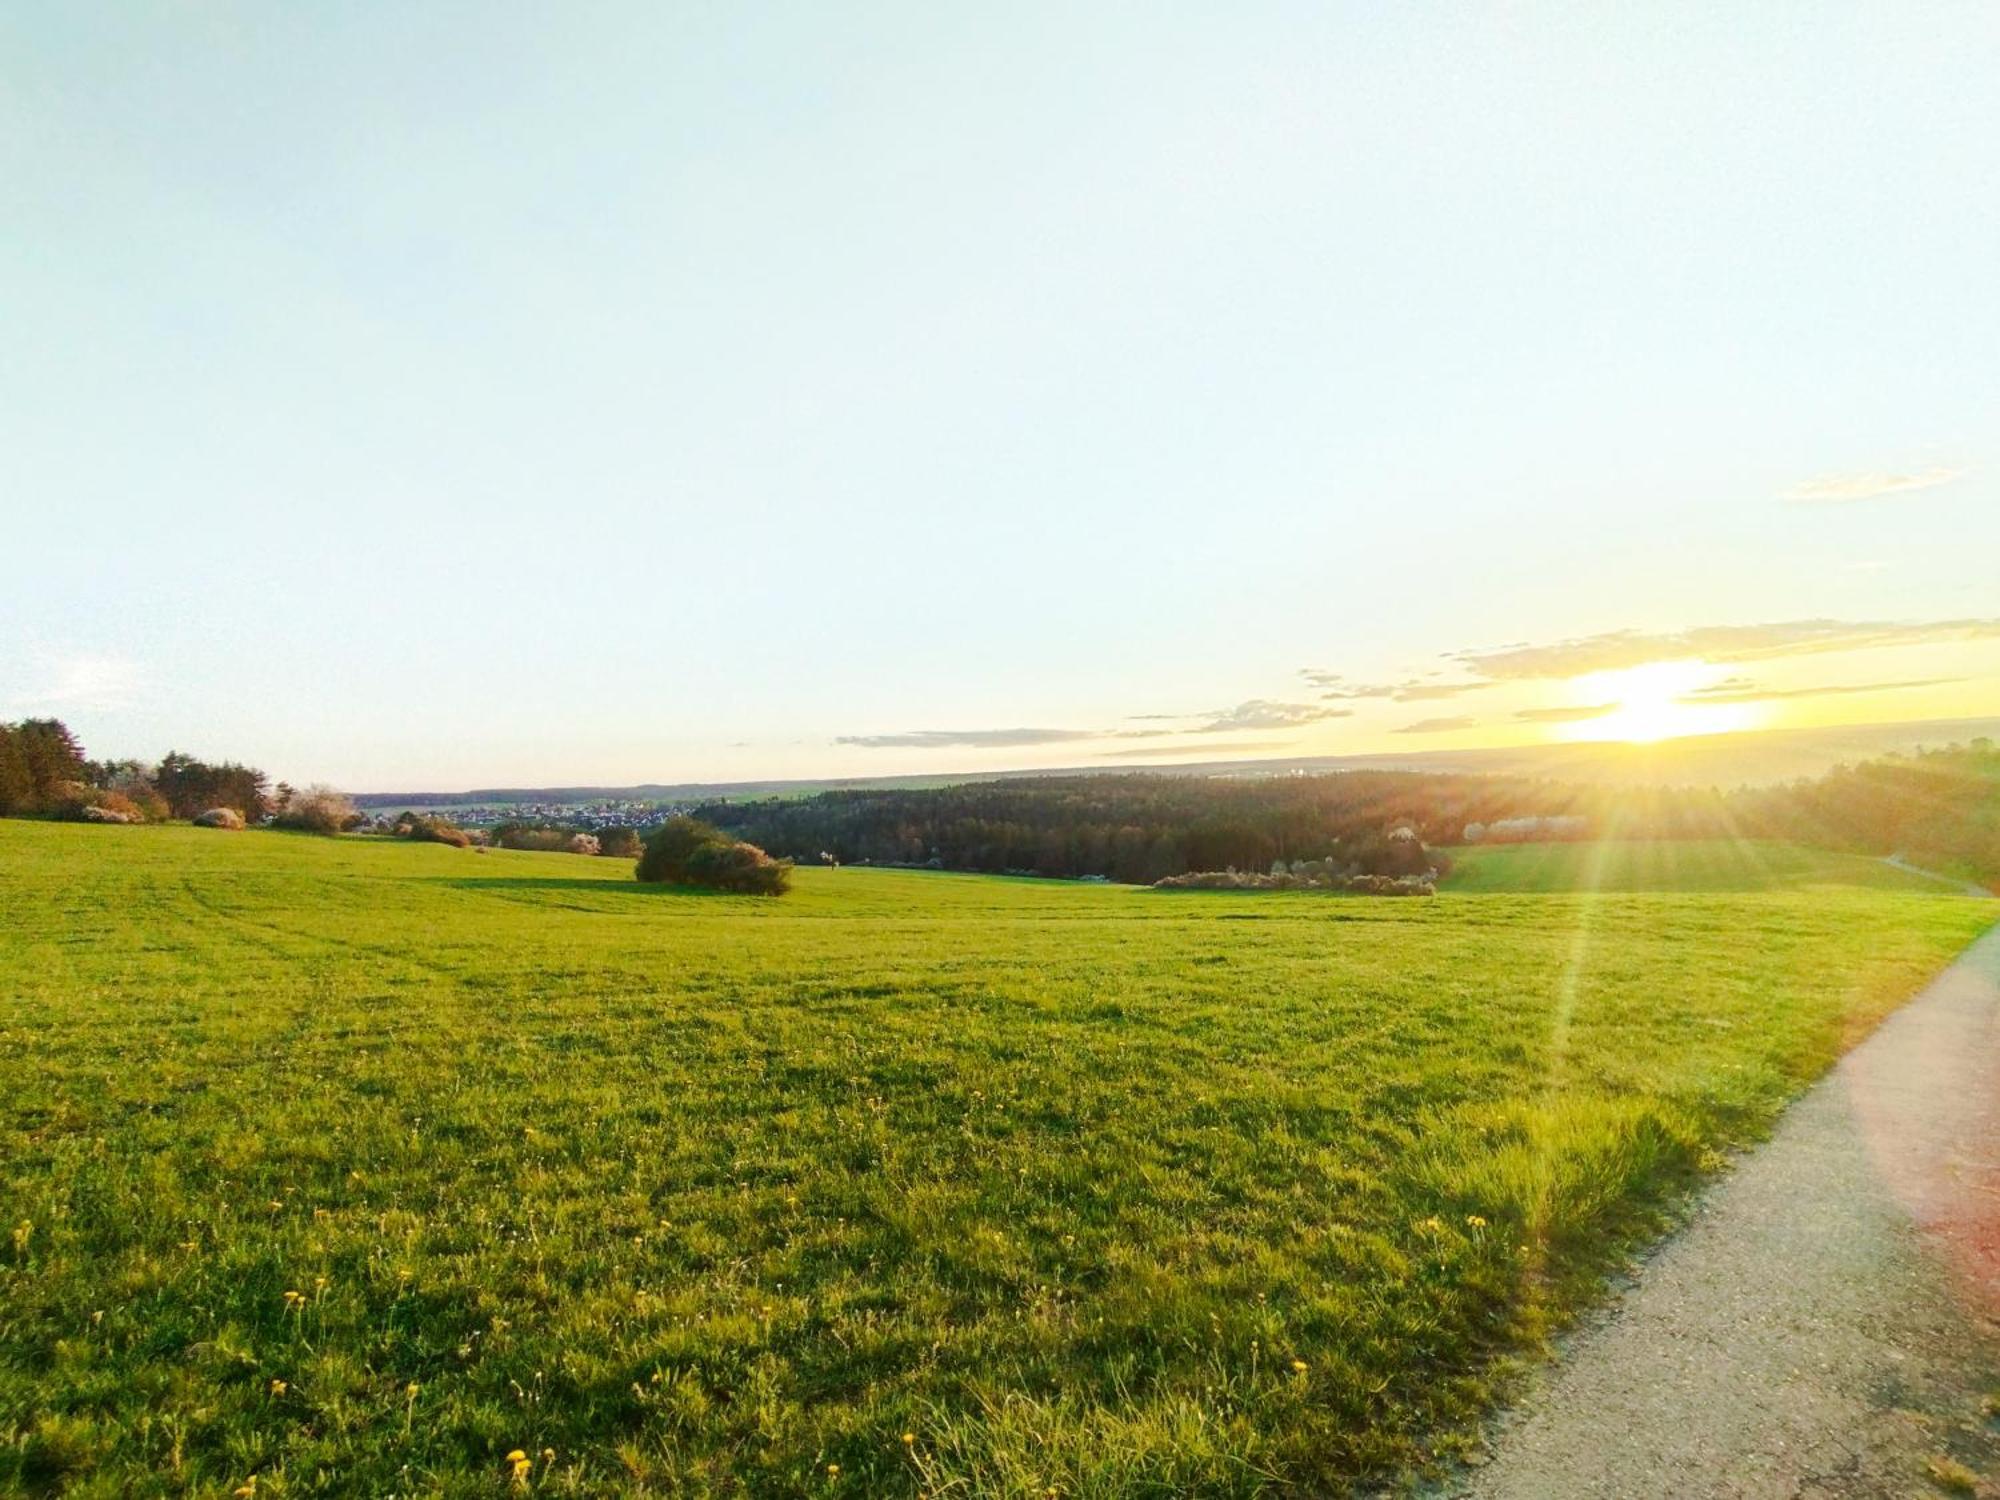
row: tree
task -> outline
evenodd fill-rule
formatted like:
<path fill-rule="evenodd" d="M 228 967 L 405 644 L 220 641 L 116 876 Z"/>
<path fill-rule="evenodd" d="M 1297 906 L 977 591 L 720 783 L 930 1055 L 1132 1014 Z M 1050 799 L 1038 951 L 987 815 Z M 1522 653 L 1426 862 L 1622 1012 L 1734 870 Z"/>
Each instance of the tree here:
<path fill-rule="evenodd" d="M 168 751 L 151 777 L 174 817 L 190 818 L 212 807 L 232 807 L 250 821 L 260 821 L 272 811 L 268 780 L 262 771 L 233 762 L 211 764 L 177 751 Z"/>
<path fill-rule="evenodd" d="M 74 796 L 74 785 L 86 780 L 86 763 L 81 746 L 66 725 L 55 719 L 29 719 L 10 725 L 0 725 L 0 814 L 47 812 L 67 795 Z"/>

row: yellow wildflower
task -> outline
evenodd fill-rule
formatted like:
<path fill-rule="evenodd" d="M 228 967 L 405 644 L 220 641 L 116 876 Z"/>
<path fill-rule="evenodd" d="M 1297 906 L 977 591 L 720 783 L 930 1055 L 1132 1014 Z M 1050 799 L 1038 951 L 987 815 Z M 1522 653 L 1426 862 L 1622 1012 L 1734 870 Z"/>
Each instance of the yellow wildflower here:
<path fill-rule="evenodd" d="M 282 1379 L 274 1378 L 270 1381 L 270 1392 L 273 1397 L 282 1397 L 288 1389 L 288 1383 Z"/>
<path fill-rule="evenodd" d="M 1298 1358 L 1294 1358 L 1291 1362 L 1291 1367 L 1294 1372 L 1302 1375 L 1308 1372 L 1309 1367 L 1306 1362 Z"/>
<path fill-rule="evenodd" d="M 1481 1215 L 1473 1214 L 1466 1217 L 1466 1224 L 1473 1229 L 1484 1229 L 1489 1222 Z"/>

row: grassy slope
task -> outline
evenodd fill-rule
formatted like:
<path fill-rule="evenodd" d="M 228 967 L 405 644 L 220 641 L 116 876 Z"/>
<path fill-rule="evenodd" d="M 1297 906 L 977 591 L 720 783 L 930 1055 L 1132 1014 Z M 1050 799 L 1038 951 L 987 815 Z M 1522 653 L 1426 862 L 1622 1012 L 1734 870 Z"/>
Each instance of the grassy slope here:
<path fill-rule="evenodd" d="M 1460 847 L 1446 851 L 1454 862 L 1446 887 L 1462 892 L 1701 892 L 1768 891 L 1834 886 L 1917 892 L 1935 883 L 1871 858 L 1784 843 L 1753 840 L 1610 840 L 1584 843 L 1532 843 Z"/>
<path fill-rule="evenodd" d="M 527 1448 L 538 1493 L 841 1494 L 1254 1494 L 1279 1480 L 1328 1489 L 1447 1449 L 1491 1394 L 1495 1371 L 1587 1296 L 1607 1258 L 1659 1226 L 1659 1205 L 1725 1146 L 1754 1136 L 1789 1095 L 1988 921 L 1987 909 L 1936 888 L 1678 895 L 1443 895 L 1432 901 L 1184 894 L 868 870 L 808 871 L 780 903 L 641 889 L 613 861 L 185 830 L 0 824 L 0 1227 L 25 1226 L 0 1247 L 0 1489 L 70 1483 L 77 1494 L 220 1493 L 258 1472 L 260 1493 L 503 1493 L 508 1450 Z"/>

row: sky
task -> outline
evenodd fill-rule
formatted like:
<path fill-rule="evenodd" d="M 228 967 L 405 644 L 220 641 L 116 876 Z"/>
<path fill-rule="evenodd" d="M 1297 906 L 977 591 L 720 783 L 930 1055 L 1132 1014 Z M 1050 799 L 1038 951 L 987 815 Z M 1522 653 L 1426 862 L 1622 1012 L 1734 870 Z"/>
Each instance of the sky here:
<path fill-rule="evenodd" d="M 735 4 L 73 4 L 0 11 L 0 718 L 58 714 L 101 756 L 190 751 L 359 790 L 857 775 L 1416 749 L 2000 714 L 2000 8 L 1991 5 Z"/>

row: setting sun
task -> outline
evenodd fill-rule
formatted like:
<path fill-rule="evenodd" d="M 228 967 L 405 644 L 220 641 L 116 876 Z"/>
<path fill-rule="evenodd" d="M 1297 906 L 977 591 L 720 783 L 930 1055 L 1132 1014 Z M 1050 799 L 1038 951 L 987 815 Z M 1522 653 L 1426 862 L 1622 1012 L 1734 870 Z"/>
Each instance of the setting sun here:
<path fill-rule="evenodd" d="M 1755 727 L 1763 713 L 1755 704 L 1690 702 L 1690 696 L 1724 676 L 1724 670 L 1700 659 L 1654 663 L 1626 669 L 1587 674 L 1574 680 L 1571 688 L 1582 703 L 1608 705 L 1608 712 L 1570 725 L 1563 737 L 1574 740 L 1648 743 L 1679 736 L 1726 733 Z"/>

